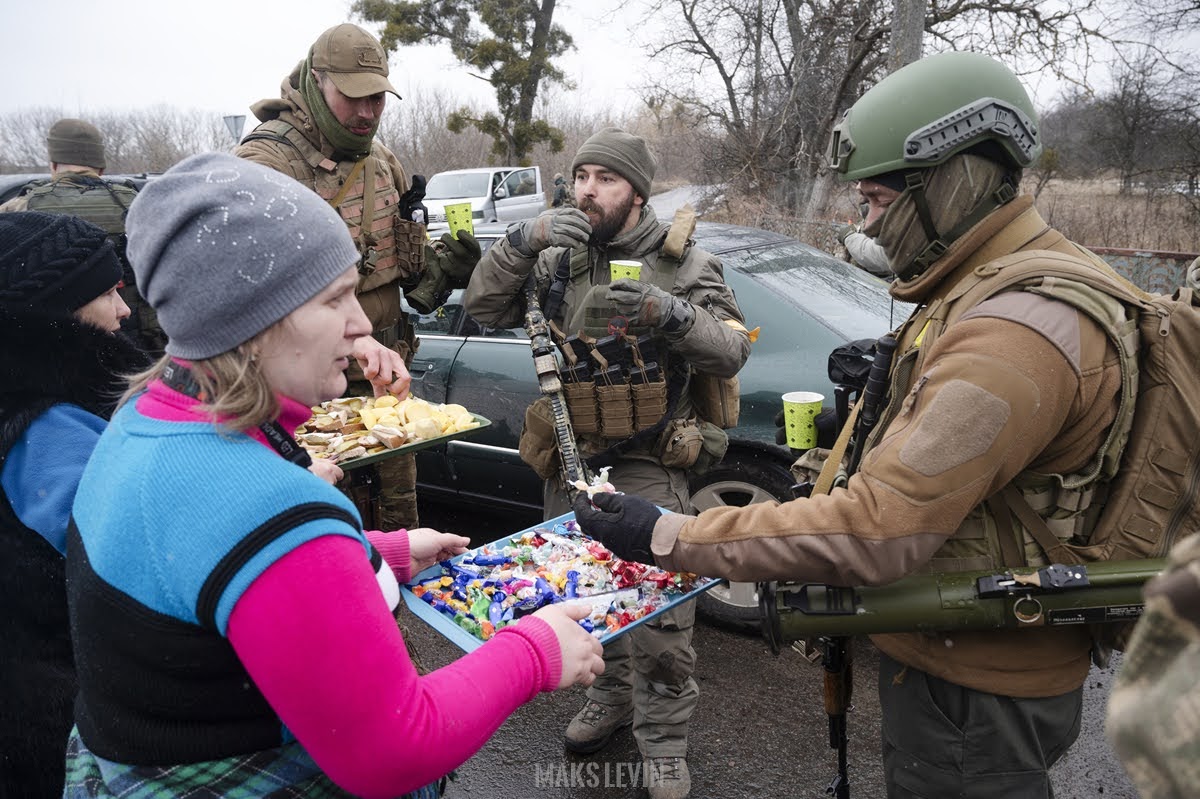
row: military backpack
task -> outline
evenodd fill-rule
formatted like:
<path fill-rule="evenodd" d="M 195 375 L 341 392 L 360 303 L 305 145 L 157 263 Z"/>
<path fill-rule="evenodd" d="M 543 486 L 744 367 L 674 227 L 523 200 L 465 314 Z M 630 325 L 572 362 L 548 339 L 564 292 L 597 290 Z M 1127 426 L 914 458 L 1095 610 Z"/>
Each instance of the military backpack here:
<path fill-rule="evenodd" d="M 1181 288 L 1170 296 L 1145 294 L 1101 264 L 1053 251 L 1021 251 L 979 266 L 956 282 L 939 309 L 931 311 L 921 333 L 921 349 L 927 349 L 940 332 L 982 301 L 1008 289 L 1028 291 L 1069 304 L 1091 317 L 1106 333 L 1118 352 L 1122 379 L 1118 412 L 1103 445 L 1085 469 L 1070 475 L 1022 474 L 986 503 L 996 522 L 988 531 L 1002 539 L 996 544 L 1006 567 L 1165 557 L 1176 541 L 1200 530 L 1200 323 L 1200 298 L 1191 288 Z M 1093 635 L 1102 647 L 1122 649 L 1133 622 L 1094 626 Z M 1002 540 L 1015 532 L 1018 541 Z"/>

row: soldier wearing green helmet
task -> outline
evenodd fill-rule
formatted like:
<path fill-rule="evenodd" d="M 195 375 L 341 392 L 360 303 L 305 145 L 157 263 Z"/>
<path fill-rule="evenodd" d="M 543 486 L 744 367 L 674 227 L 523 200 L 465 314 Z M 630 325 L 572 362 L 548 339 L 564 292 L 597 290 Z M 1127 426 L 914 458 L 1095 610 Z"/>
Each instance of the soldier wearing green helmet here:
<path fill-rule="evenodd" d="M 780 504 L 717 508 L 695 517 L 663 514 L 639 496 L 607 495 L 574 506 L 583 529 L 625 559 L 651 559 L 657 566 L 743 581 L 793 581 L 845 586 L 884 586 L 908 575 L 1043 566 L 1049 562 L 1039 531 L 1048 526 L 1050 541 L 1087 540 L 1103 500 L 1123 406 L 1120 382 L 1132 374 L 1113 342 L 1126 317 L 1122 303 L 1077 281 L 1045 279 L 1051 267 L 1123 282 L 1100 259 L 1050 227 L 1019 188 L 1022 169 L 1035 161 L 1042 147 L 1036 113 L 1017 77 L 1004 65 L 982 54 L 959 52 L 931 56 L 900 69 L 869 90 L 851 107 L 832 134 L 829 165 L 844 181 L 854 181 L 867 210 L 865 232 L 884 248 L 894 277 L 890 293 L 918 308 L 888 340 L 896 349 L 874 428 L 858 427 L 851 476 L 830 491 Z M 1085 626 L 937 631 L 937 620 L 914 620 L 913 632 L 872 635 L 879 653 L 883 756 L 889 799 L 960 796 L 986 799 L 1051 797 L 1048 769 L 1069 749 L 1079 732 L 1083 683 L 1089 671 L 1092 640 Z M 1081 307 L 1105 308 L 1103 324 Z"/>

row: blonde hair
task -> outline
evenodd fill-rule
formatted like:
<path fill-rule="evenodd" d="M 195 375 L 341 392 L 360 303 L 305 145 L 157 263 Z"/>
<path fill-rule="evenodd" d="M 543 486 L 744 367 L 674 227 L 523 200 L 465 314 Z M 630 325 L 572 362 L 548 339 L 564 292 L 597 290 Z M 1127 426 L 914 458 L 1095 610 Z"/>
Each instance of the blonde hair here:
<path fill-rule="evenodd" d="M 192 361 L 191 371 L 204 399 L 198 408 L 222 427 L 232 432 L 243 432 L 277 418 L 280 408 L 278 401 L 259 365 L 254 350 L 254 345 L 275 332 L 281 326 L 279 322 L 234 349 L 209 358 Z M 128 377 L 129 385 L 119 402 L 123 405 L 142 392 L 155 380 L 159 379 L 173 356 L 165 355 L 150 368 Z"/>

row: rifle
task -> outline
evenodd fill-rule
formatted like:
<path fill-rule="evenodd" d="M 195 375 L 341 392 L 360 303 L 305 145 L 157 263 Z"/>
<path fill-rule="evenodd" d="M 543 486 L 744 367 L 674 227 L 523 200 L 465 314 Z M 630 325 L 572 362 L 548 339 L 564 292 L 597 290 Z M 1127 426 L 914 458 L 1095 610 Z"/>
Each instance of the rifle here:
<path fill-rule="evenodd" d="M 821 636 L 823 666 L 825 671 L 824 688 L 824 701 L 829 723 L 829 745 L 837 751 L 838 771 L 826 789 L 826 794 L 838 799 L 851 799 L 848 769 L 847 713 L 851 706 L 852 683 L 852 659 L 848 634 Z M 886 397 L 893 356 L 899 343 L 890 333 L 879 339 L 862 394 L 862 404 L 855 433 L 854 448 L 848 472 L 852 474 L 857 469 L 869 435 L 877 424 Z M 764 632 L 769 627 L 764 618 Z"/>
<path fill-rule="evenodd" d="M 580 456 L 563 391 L 561 375 L 548 323 L 543 313 L 537 294 L 536 281 L 532 272 L 523 286 L 527 302 L 524 327 L 529 338 L 540 391 L 550 402 L 561 467 L 568 497 L 573 499 L 577 479 L 589 485 L 592 480 L 592 474 Z"/>

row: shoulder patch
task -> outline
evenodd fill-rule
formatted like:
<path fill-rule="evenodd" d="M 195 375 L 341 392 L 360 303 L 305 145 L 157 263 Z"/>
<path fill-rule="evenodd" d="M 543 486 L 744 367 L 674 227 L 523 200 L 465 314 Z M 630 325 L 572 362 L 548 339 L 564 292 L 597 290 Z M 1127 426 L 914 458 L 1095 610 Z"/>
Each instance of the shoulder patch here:
<path fill-rule="evenodd" d="M 1068 303 L 1025 291 L 1007 291 L 986 300 L 963 315 L 960 321 L 983 317 L 1005 319 L 1025 326 L 1040 334 L 1058 348 L 1076 370 L 1080 370 L 1081 356 L 1080 330 L 1079 326 L 1080 312 Z"/>

